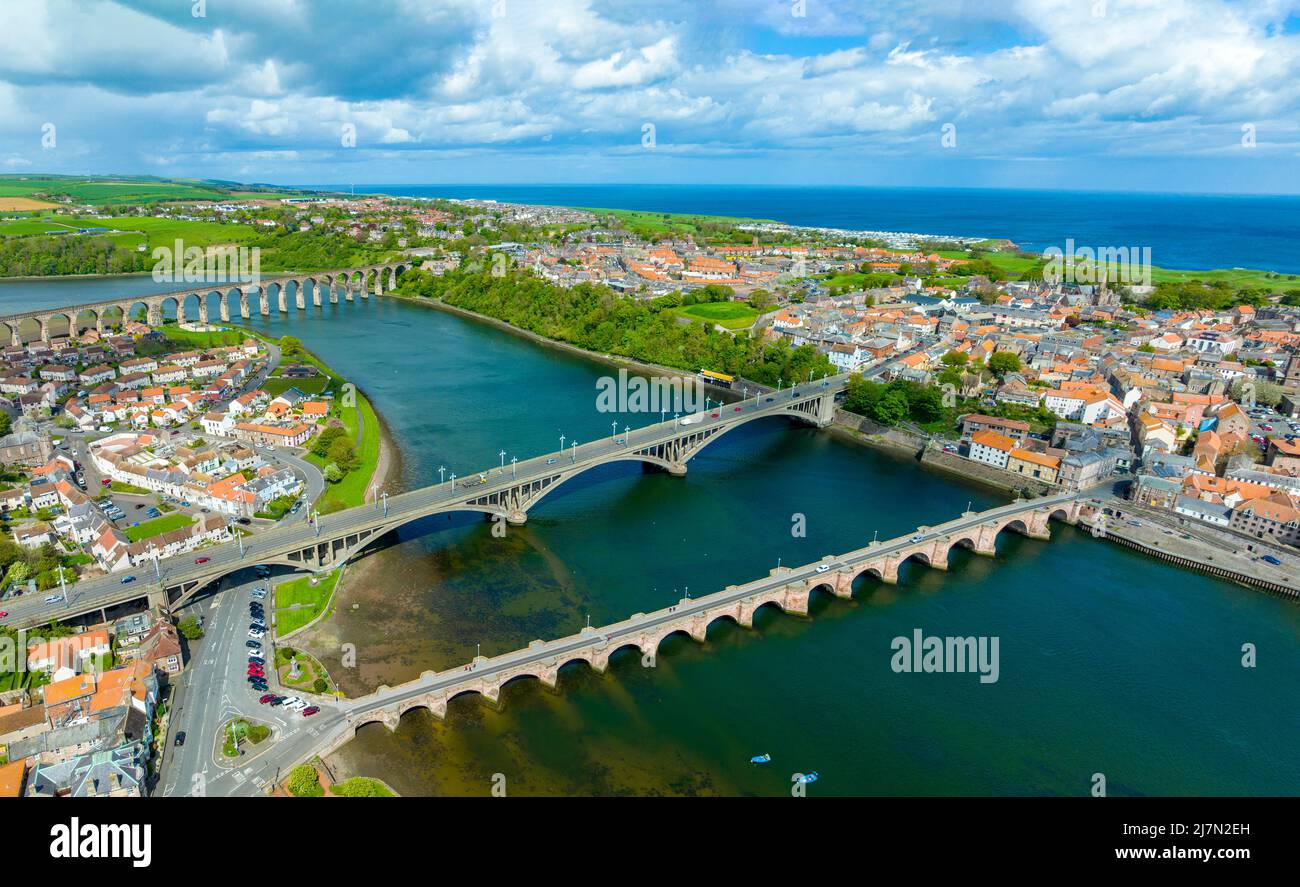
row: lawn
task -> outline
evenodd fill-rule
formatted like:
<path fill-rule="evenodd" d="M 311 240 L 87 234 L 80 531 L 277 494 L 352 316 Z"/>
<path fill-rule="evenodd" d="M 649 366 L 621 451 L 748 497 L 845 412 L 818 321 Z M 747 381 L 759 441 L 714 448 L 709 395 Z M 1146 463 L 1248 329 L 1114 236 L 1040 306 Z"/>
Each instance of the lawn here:
<path fill-rule="evenodd" d="M 761 314 L 747 304 L 739 302 L 716 302 L 714 303 L 702 303 L 670 309 L 674 314 L 719 325 L 729 330 L 738 330 L 750 327 Z"/>
<path fill-rule="evenodd" d="M 357 421 L 359 415 L 363 424 L 360 441 L 356 448 L 358 465 L 336 484 L 328 484 L 316 506 L 322 515 L 346 508 L 364 504 L 366 492 L 377 465 L 380 439 L 378 419 L 367 399 L 357 391 L 356 396 L 357 407 L 340 407 L 339 417 L 347 430 L 351 440 L 356 440 Z M 324 459 L 309 453 L 305 458 L 322 468 L 326 465 Z"/>
<path fill-rule="evenodd" d="M 313 577 L 302 577 L 282 583 L 275 589 L 276 628 L 278 636 L 283 636 L 313 621 L 324 612 L 328 606 L 340 573 L 335 571 L 318 578 L 315 585 L 310 584 Z"/>
<path fill-rule="evenodd" d="M 190 516 L 184 513 L 173 513 L 125 529 L 125 532 L 129 540 L 133 542 L 151 538 L 173 530 L 188 526 L 193 522 Z"/>
<path fill-rule="evenodd" d="M 109 487 L 111 491 L 127 494 L 150 495 L 153 491 L 122 482 L 113 480 Z"/>
<path fill-rule="evenodd" d="M 274 376 L 267 379 L 262 388 L 272 396 L 276 396 L 291 388 L 296 388 L 304 394 L 311 395 L 318 395 L 327 389 L 331 383 L 329 377 L 324 375 L 319 375 L 308 378 L 289 378 Z"/>
<path fill-rule="evenodd" d="M 163 334 L 170 340 L 179 344 L 198 349 L 210 349 L 224 346 L 241 345 L 248 336 L 243 331 L 235 329 L 202 332 L 183 329 L 172 324 L 167 324 L 162 329 Z"/>
<path fill-rule="evenodd" d="M 331 785 L 330 792 L 335 795 L 345 797 L 394 797 L 398 796 L 386 784 L 378 780 L 367 777 L 353 777 L 343 782 Z"/>

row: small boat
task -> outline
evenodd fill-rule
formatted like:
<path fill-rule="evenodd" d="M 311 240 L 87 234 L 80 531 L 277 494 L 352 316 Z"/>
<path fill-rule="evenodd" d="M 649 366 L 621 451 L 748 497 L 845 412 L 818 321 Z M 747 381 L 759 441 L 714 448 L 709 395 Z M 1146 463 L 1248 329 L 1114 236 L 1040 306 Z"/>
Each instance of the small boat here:
<path fill-rule="evenodd" d="M 812 771 L 806 774 L 801 774 L 796 780 L 797 784 L 806 785 L 816 781 L 819 779 L 819 775 L 816 771 Z"/>
<path fill-rule="evenodd" d="M 751 757 L 750 762 L 756 764 L 767 763 L 771 761 L 771 757 L 770 754 L 762 754 Z"/>

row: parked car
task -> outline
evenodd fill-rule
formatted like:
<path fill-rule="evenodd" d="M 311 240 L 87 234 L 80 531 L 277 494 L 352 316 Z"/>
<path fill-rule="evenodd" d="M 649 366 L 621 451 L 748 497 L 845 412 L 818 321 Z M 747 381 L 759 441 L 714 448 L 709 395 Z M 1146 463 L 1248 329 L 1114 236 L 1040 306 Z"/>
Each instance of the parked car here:
<path fill-rule="evenodd" d="M 6 611 L 0 610 L 0 619 L 2 619 L 8 616 L 9 615 L 8 611 Z"/>
<path fill-rule="evenodd" d="M 308 717 L 313 715 L 320 711 L 320 707 L 312 705 L 305 708 L 302 711 L 303 716 Z"/>
<path fill-rule="evenodd" d="M 260 648 L 260 644 L 252 640 L 246 641 L 246 647 L 251 648 Z"/>
<path fill-rule="evenodd" d="M 251 639 L 260 640 L 264 637 L 265 633 L 264 631 L 254 628 L 250 628 L 248 635 Z"/>
<path fill-rule="evenodd" d="M 273 694 L 263 694 L 259 699 L 259 704 L 268 704 L 275 698 Z"/>
<path fill-rule="evenodd" d="M 174 745 L 178 747 L 184 745 L 186 737 L 186 731 L 180 731 L 175 735 Z"/>

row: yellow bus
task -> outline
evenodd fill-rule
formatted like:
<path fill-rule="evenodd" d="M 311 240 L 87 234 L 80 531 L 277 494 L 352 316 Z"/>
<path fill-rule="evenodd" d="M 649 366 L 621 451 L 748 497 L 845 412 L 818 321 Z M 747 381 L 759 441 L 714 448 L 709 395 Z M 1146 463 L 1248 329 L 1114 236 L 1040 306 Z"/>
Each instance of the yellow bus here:
<path fill-rule="evenodd" d="M 699 378 L 706 383 L 727 388 L 731 388 L 735 380 L 734 376 L 724 374 L 702 369 L 698 374 Z"/>

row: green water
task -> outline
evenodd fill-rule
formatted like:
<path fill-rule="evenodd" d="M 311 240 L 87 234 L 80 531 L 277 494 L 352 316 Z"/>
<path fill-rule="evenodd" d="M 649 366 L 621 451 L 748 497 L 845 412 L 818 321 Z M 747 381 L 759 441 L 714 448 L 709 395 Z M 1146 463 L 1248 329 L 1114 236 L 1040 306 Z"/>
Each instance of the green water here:
<path fill-rule="evenodd" d="M 778 794 L 789 793 L 792 772 L 819 771 L 809 794 L 1085 794 L 1095 773 L 1105 773 L 1110 794 L 1298 793 L 1300 721 L 1300 605 L 1159 563 L 1056 525 L 1051 543 L 1003 534 L 995 559 L 955 552 L 948 574 L 909 564 L 897 588 L 864 583 L 850 602 L 815 596 L 809 619 L 762 609 L 752 630 L 715 622 L 705 644 L 670 637 L 652 669 L 625 650 L 602 676 L 579 664 L 564 669 L 556 692 L 527 680 L 507 684 L 497 711 L 473 695 L 454 699 L 445 723 L 416 710 L 394 732 L 370 724 L 338 756 L 344 770 L 382 777 L 402 794 L 488 794 L 494 774 L 503 774 L 509 794 Z M 608 466 L 563 486 L 530 513 L 528 525 L 495 539 L 490 524 L 468 515 L 428 519 L 402 532 L 403 541 L 365 559 L 352 574 L 366 579 L 310 642 L 348 691 L 361 692 L 466 661 L 477 648 L 488 656 L 594 624 L 667 605 L 687 587 L 697 596 L 764 574 L 778 562 L 801 563 L 943 520 L 1002 500 L 821 432 L 773 420 L 744 426 L 705 450 L 682 479 L 628 465 Z M 555 448 L 560 434 L 585 441 L 610 431 L 610 418 L 595 411 L 595 381 L 607 368 L 435 310 L 386 299 L 253 319 L 266 333 L 295 335 L 363 389 L 386 418 L 403 455 L 403 486 L 437 482 L 439 465 L 460 473 Z M 898 674 L 890 669 L 891 641 L 918 628 L 929 635 L 996 636 L 1000 641 L 1000 680 L 984 685 L 973 674 Z M 357 667 L 339 665 L 342 643 L 357 645 Z M 1242 668 L 1241 647 L 1258 648 L 1258 668 Z M 797 513 L 808 521 L 805 539 L 790 534 Z M 770 765 L 748 764 L 759 752 L 772 754 Z"/>

